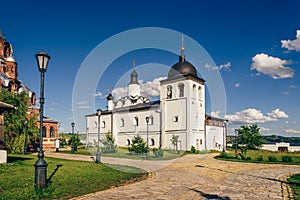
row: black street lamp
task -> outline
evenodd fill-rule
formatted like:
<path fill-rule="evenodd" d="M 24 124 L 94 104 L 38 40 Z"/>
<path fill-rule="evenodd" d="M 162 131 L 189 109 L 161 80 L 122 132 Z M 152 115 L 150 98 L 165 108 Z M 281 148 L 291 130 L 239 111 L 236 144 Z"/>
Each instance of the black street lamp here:
<path fill-rule="evenodd" d="M 74 133 L 74 129 L 75 123 L 73 122 L 71 123 L 72 129 L 72 138 L 71 149 L 71 153 L 74 153 L 75 150 L 74 143 L 75 138 Z"/>
<path fill-rule="evenodd" d="M 149 143 L 148 138 L 149 132 L 148 128 L 150 116 L 149 118 L 148 116 L 144 119 L 146 119 L 147 129 L 147 145 L 146 149 L 147 147 L 146 152 L 146 158 L 149 159 Z"/>
<path fill-rule="evenodd" d="M 28 124 L 27 126 L 28 121 L 26 118 L 24 121 L 25 128 L 24 137 L 24 154 L 27 154 L 27 143 L 26 142 L 27 136 Z"/>
<path fill-rule="evenodd" d="M 98 108 L 96 114 L 98 117 L 98 144 L 96 156 L 96 163 L 100 163 L 101 161 L 100 146 L 100 117 L 102 113 L 102 111 L 99 107 L 99 110 Z"/>
<path fill-rule="evenodd" d="M 235 129 L 234 132 L 235 130 L 235 154 L 237 154 L 237 131 L 239 130 Z"/>
<path fill-rule="evenodd" d="M 40 98 L 40 132 L 39 145 L 38 159 L 34 165 L 35 169 L 35 187 L 39 188 L 43 188 L 47 186 L 47 167 L 48 165 L 44 159 L 43 142 L 43 119 L 44 99 L 44 76 L 47 69 L 48 63 L 50 57 L 46 52 L 42 51 L 38 52 L 35 56 L 37 60 L 38 68 L 41 73 Z"/>

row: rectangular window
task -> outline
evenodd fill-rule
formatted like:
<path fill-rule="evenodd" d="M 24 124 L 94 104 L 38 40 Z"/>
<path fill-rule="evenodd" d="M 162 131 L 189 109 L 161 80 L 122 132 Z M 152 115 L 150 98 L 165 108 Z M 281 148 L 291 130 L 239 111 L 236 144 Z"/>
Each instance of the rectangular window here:
<path fill-rule="evenodd" d="M 202 145 L 202 139 L 200 139 L 200 145 Z"/>
<path fill-rule="evenodd" d="M 178 116 L 173 116 L 172 119 L 173 122 L 178 122 Z"/>

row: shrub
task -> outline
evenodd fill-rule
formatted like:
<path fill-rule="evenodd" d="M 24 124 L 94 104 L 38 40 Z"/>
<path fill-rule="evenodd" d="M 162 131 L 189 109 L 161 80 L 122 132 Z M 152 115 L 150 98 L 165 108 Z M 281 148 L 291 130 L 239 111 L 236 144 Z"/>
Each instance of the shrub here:
<path fill-rule="evenodd" d="M 257 157 L 257 161 L 263 161 L 263 156 L 261 155 Z"/>
<path fill-rule="evenodd" d="M 146 153 L 147 151 L 147 149 L 146 144 L 141 136 L 138 135 L 136 136 L 132 139 L 131 146 L 128 148 L 129 152 L 142 153 Z"/>
<path fill-rule="evenodd" d="M 194 153 L 196 153 L 196 150 L 194 146 L 191 147 L 191 152 Z"/>
<path fill-rule="evenodd" d="M 113 137 L 110 133 L 107 133 L 106 135 L 106 139 L 102 141 L 101 151 L 104 153 L 116 153 L 117 151 L 117 145 L 114 144 L 115 141 Z"/>
<path fill-rule="evenodd" d="M 249 161 L 253 159 L 250 157 L 247 157 L 244 159 Z"/>
<path fill-rule="evenodd" d="M 277 162 L 277 158 L 275 156 L 271 155 L 272 156 L 268 156 L 268 160 L 271 162 Z"/>
<path fill-rule="evenodd" d="M 224 158 L 229 158 L 229 155 L 225 152 L 221 152 L 219 155 L 219 157 Z"/>
<path fill-rule="evenodd" d="M 154 156 L 157 157 L 163 157 L 164 151 L 165 150 L 161 149 L 154 148 L 153 151 Z"/>
<path fill-rule="evenodd" d="M 281 157 L 282 162 L 292 162 L 292 158 L 289 156 L 282 156 L 282 159 Z"/>

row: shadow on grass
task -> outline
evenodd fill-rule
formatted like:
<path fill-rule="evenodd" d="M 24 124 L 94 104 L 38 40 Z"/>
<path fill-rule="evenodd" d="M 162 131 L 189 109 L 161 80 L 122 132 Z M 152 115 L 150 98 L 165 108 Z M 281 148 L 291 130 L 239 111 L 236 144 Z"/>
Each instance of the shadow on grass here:
<path fill-rule="evenodd" d="M 23 161 L 28 160 L 33 160 L 33 158 L 28 157 L 24 157 L 12 156 L 8 156 L 7 159 L 7 163 L 11 163 Z"/>

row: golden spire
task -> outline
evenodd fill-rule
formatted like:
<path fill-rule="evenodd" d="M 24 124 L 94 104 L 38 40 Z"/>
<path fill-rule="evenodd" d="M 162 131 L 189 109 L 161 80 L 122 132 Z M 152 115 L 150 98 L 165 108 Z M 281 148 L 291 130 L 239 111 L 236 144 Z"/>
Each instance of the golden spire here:
<path fill-rule="evenodd" d="M 183 62 L 185 61 L 184 48 L 184 37 L 182 33 L 181 37 L 181 41 L 182 43 L 181 48 L 181 52 L 180 61 Z"/>

